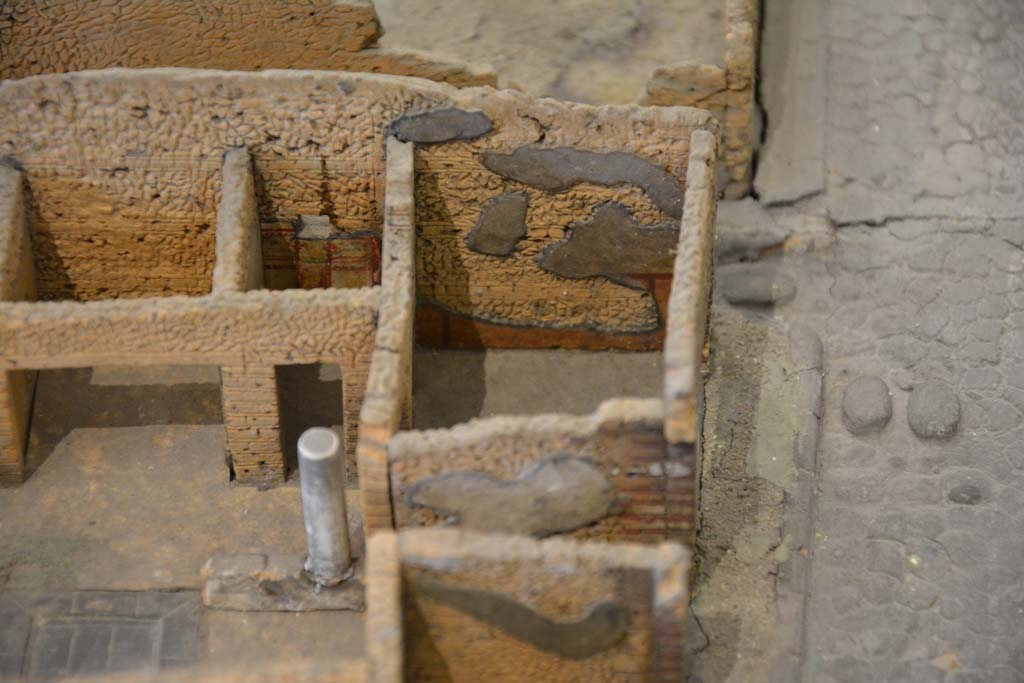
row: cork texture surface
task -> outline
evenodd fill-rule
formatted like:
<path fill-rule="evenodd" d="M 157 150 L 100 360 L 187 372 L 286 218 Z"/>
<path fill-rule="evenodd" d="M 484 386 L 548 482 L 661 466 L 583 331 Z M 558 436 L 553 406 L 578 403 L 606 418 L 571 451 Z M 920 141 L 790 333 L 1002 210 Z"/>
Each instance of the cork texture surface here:
<path fill-rule="evenodd" d="M 389 443 L 389 467 L 395 528 L 459 525 L 475 516 L 465 509 L 461 516 L 450 514 L 460 503 L 425 505 L 416 493 L 435 483 L 438 477 L 466 476 L 499 478 L 504 488 L 529 479 L 530 472 L 557 454 L 579 458 L 591 465 L 613 486 L 614 510 L 567 534 L 574 538 L 608 541 L 655 542 L 670 540 L 691 543 L 696 495 L 692 459 L 668 454 L 662 431 L 662 406 L 659 400 L 617 399 L 604 402 L 594 414 L 580 417 L 554 414 L 525 417 L 496 417 L 479 419 L 448 429 L 400 432 Z M 528 534 L 528 527 L 513 531 Z"/>
<path fill-rule="evenodd" d="M 129 0 L 121 2 L 94 2 L 86 0 L 5 0 L 0 6 L 5 21 L 0 24 L 0 77 L 9 78 L 115 67 L 139 68 L 174 67 L 250 70 L 294 68 L 388 73 L 445 81 L 457 86 L 497 84 L 492 68 L 438 56 L 422 51 L 376 47 L 382 29 L 370 0 L 202 0 L 184 3 L 171 0 Z"/>
<path fill-rule="evenodd" d="M 227 293 L 209 297 L 170 297 L 157 300 L 118 300 L 98 302 L 29 302 L 0 304 L 0 357 L 3 368 L 57 368 L 123 364 L 128 358 L 139 364 L 242 364 L 258 366 L 331 361 L 347 368 L 356 363 L 362 349 L 371 347 L 375 326 L 378 289 L 362 290 L 311 290 L 307 291 Z"/>
<path fill-rule="evenodd" d="M 546 191 L 494 174 L 479 163 L 482 152 L 509 153 L 526 144 L 631 154 L 662 169 L 684 187 L 691 131 L 718 129 L 708 113 L 684 108 L 595 107 L 535 99 L 516 92 L 474 88 L 459 91 L 442 84 L 377 75 L 300 72 L 232 73 L 163 69 L 149 71 L 114 70 L 32 78 L 0 84 L 3 139 L 0 151 L 25 168 L 40 299 L 84 299 L 206 293 L 211 287 L 221 157 L 226 148 L 247 145 L 253 158 L 261 222 L 292 221 L 303 215 L 327 215 L 332 226 L 343 233 L 380 233 L 382 222 L 384 129 L 399 115 L 446 106 L 485 112 L 495 129 L 479 139 L 421 146 L 416 161 L 418 296 L 453 313 L 496 324 L 623 333 L 649 332 L 662 324 L 653 294 L 599 277 L 572 281 L 546 272 L 534 261 L 544 248 L 564 238 L 567 225 L 589 218 L 598 203 L 615 200 L 646 225 L 669 220 L 640 187 L 578 184 L 559 192 Z M 501 258 L 473 252 L 465 242 L 486 200 L 505 192 L 526 192 L 530 197 L 526 237 L 515 254 Z"/>
<path fill-rule="evenodd" d="M 701 387 L 701 369 L 704 363 L 705 342 L 708 332 L 708 315 L 712 282 L 712 259 L 717 209 L 717 190 L 715 186 L 714 168 L 717 148 L 714 140 L 709 135 L 697 134 L 691 154 L 691 173 L 673 273 L 665 345 L 665 434 L 671 443 L 695 443 L 697 439 L 697 404 Z"/>
<path fill-rule="evenodd" d="M 382 254 L 383 260 L 383 277 L 378 318 L 364 400 L 360 408 L 357 461 L 363 495 L 364 523 L 367 529 L 391 528 L 391 517 L 386 446 L 404 418 L 411 422 L 412 386 L 413 322 L 415 302 L 414 147 L 391 136 L 387 142 L 385 216 Z"/>
<path fill-rule="evenodd" d="M 328 68 L 343 52 L 355 52 L 374 43 L 381 31 L 370 0 L 291 0 L 287 2 L 255 0 L 201 0 L 185 3 L 168 0 L 131 0 L 115 2 L 95 2 L 88 0 L 3 0 L 0 33 L 3 78 L 21 78 L 30 75 L 122 66 L 138 68 L 176 66 L 235 69 L 284 67 Z"/>

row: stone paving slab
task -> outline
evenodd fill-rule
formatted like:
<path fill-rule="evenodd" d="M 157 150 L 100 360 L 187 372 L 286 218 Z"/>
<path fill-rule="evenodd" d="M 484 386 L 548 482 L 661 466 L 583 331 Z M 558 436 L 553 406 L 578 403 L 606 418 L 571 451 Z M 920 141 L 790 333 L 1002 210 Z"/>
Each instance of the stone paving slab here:
<path fill-rule="evenodd" d="M 202 648 L 201 623 L 201 601 L 197 592 L 155 592 L 80 591 L 76 592 L 43 594 L 8 593 L 0 594 L 0 676 L 23 677 L 32 680 L 51 680 L 57 677 L 154 670 L 192 664 L 200 657 Z"/>
<path fill-rule="evenodd" d="M 787 251 L 757 265 L 786 272 L 797 286 L 794 299 L 762 313 L 778 321 L 800 321 L 820 334 L 824 351 L 824 394 L 815 494 L 811 504 L 790 497 L 783 532 L 791 541 L 790 557 L 799 552 L 809 557 L 810 575 L 802 618 L 797 620 L 799 662 L 776 680 L 843 681 L 1024 681 L 1024 574 L 1017 570 L 1024 558 L 1024 544 L 1018 531 L 1024 520 L 1024 294 L 1024 253 L 1012 221 L 932 219 L 891 221 L 884 226 L 840 228 L 831 244 L 799 253 Z M 867 392 L 867 400 L 875 400 L 870 428 L 852 429 L 847 390 L 864 376 L 885 384 L 886 392 Z M 956 425 L 954 430 L 914 428 L 915 413 L 937 408 L 924 422 Z M 802 546 L 793 542 L 797 525 L 812 523 L 812 543 Z M 780 596 L 798 589 L 782 571 L 776 588 Z M 914 401 L 938 385 L 943 401 Z M 728 354 L 732 338 L 720 338 Z M 950 396 L 958 410 L 948 411 Z"/>
<path fill-rule="evenodd" d="M 1024 4 L 1016 0 L 830 0 L 828 25 L 827 166 L 829 212 L 838 223 L 881 222 L 891 217 L 931 216 L 968 217 L 1019 217 L 1024 215 L 1024 39 Z"/>

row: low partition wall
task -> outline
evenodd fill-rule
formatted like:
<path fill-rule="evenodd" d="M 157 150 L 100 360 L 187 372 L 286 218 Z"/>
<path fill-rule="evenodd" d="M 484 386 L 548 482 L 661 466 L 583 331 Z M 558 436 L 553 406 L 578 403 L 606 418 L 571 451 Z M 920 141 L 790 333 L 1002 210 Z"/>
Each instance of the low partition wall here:
<path fill-rule="evenodd" d="M 380 292 L 378 288 L 274 291 L 263 290 L 259 232 L 251 158 L 243 147 L 224 153 L 216 223 L 216 256 L 208 295 L 123 298 L 88 301 L 33 301 L 35 279 L 25 195 L 35 189 L 26 183 L 22 173 L 11 167 L 0 168 L 0 401 L 0 483 L 19 483 L 25 475 L 26 428 L 31 405 L 29 370 L 110 365 L 213 365 L 220 366 L 227 455 L 233 474 L 240 482 L 264 484 L 284 480 L 286 466 L 281 440 L 276 366 L 319 362 L 338 364 L 342 369 L 346 402 L 342 420 L 349 435 L 346 445 L 354 462 L 355 434 L 375 336 Z M 117 284 L 120 274 L 116 270 L 92 275 L 97 283 Z"/>
<path fill-rule="evenodd" d="M 357 452 L 364 524 L 366 530 L 391 527 L 391 508 L 388 484 L 387 444 L 401 425 L 411 425 L 412 392 L 413 320 L 415 304 L 415 235 L 413 193 L 414 171 L 414 145 L 389 138 L 387 145 L 387 179 L 385 193 L 385 220 L 382 256 L 383 280 L 378 318 L 370 371 L 360 415 Z"/>
<path fill-rule="evenodd" d="M 483 418 L 450 429 L 400 432 L 389 443 L 390 481 L 395 523 L 398 528 L 443 525 L 481 531 L 522 534 L 542 537 L 560 533 L 593 540 L 651 542 L 670 540 L 691 542 L 695 494 L 692 463 L 683 463 L 669 453 L 663 432 L 663 403 L 656 399 L 618 399 L 605 402 L 590 416 L 552 415 Z"/>
<path fill-rule="evenodd" d="M 684 622 L 688 600 L 689 553 L 676 544 L 647 545 L 582 543 L 558 539 L 539 541 L 524 537 L 433 529 L 378 533 L 368 541 L 368 590 L 367 645 L 371 680 L 375 683 L 399 683 L 403 681 L 501 682 L 568 681 L 678 681 L 682 671 Z"/>
<path fill-rule="evenodd" d="M 266 282 L 272 288 L 294 286 L 286 268 L 310 267 L 315 286 L 373 283 L 380 275 L 353 276 L 347 269 L 358 251 L 371 262 L 383 228 L 385 140 L 390 134 L 417 146 L 415 169 L 419 341 L 449 346 L 660 348 L 664 334 L 669 281 L 686 191 L 691 138 L 717 134 L 717 124 L 708 112 L 681 107 L 587 106 L 485 88 L 460 89 L 419 79 L 353 73 L 296 71 L 228 72 L 175 69 L 134 70 L 114 69 L 0 81 L 0 154 L 20 165 L 32 190 L 28 198 L 40 298 L 76 300 L 209 293 L 214 261 L 214 236 L 223 150 L 244 145 L 252 155 Z M 125 275 L 113 283 L 106 274 L 117 270 Z"/>
<path fill-rule="evenodd" d="M 691 155 L 689 187 L 675 260 L 664 351 L 664 378 L 663 389 L 664 433 L 670 460 L 692 471 L 694 493 L 699 493 L 701 455 L 701 422 L 703 414 L 703 378 L 709 334 L 710 305 L 713 280 L 713 254 L 717 209 L 717 190 L 715 180 L 716 147 L 713 141 L 703 137 L 695 141 Z M 693 517 L 698 516 L 699 498 L 693 502 Z"/>
<path fill-rule="evenodd" d="M 348 377 L 365 376 L 376 325 L 377 289 L 270 292 L 265 290 L 194 297 L 84 302 L 0 303 L 0 367 L 10 375 L 14 371 L 107 365 L 200 364 L 221 366 L 227 445 L 237 480 L 248 483 L 268 483 L 284 479 L 285 465 L 281 444 L 275 366 L 313 362 L 337 363 Z M 23 431 L 3 430 L 4 479 L 9 483 L 20 481 L 24 473 Z M 7 425 L 20 424 L 18 414 L 10 410 L 3 420 Z M 358 416 L 346 414 L 346 422 Z"/>

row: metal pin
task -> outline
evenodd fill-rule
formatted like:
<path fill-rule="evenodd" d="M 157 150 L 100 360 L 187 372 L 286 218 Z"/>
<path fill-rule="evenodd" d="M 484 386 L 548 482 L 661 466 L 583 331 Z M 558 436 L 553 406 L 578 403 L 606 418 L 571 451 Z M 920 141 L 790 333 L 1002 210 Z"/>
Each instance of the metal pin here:
<path fill-rule="evenodd" d="M 298 440 L 298 453 L 301 493 L 308 548 L 305 570 L 316 583 L 322 586 L 336 585 L 351 575 L 351 556 L 345 498 L 346 468 L 339 437 L 333 430 L 316 426 L 305 431 Z"/>

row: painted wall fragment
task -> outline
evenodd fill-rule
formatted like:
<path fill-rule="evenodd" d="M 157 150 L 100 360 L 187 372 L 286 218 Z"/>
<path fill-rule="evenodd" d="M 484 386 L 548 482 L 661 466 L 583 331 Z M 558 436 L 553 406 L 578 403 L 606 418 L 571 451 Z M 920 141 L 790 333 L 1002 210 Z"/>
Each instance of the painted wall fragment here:
<path fill-rule="evenodd" d="M 618 509 L 614 486 L 595 465 L 586 459 L 564 454 L 555 454 L 545 457 L 529 468 L 517 479 L 507 480 L 480 472 L 457 471 L 423 479 L 409 488 L 406 494 L 408 505 L 432 508 L 440 513 L 454 516 L 459 526 L 475 530 L 525 534 L 541 537 L 574 530 L 615 513 Z"/>
<path fill-rule="evenodd" d="M 633 285 L 628 274 L 671 273 L 678 237 L 678 226 L 673 223 L 640 225 L 626 206 L 613 202 L 598 204 L 590 220 L 571 223 L 569 237 L 545 249 L 536 261 L 544 269 L 563 277 L 576 278 L 604 276 L 626 285 Z"/>
<path fill-rule="evenodd" d="M 491 131 L 493 125 L 491 120 L 483 111 L 469 111 L 452 107 L 411 114 L 405 114 L 394 120 L 390 126 L 392 134 L 402 141 L 426 144 L 446 142 L 454 140 L 471 140 L 482 136 Z"/>
<path fill-rule="evenodd" d="M 495 256 L 507 256 L 514 251 L 518 242 L 526 236 L 527 232 L 526 220 L 529 203 L 529 195 L 525 192 L 513 192 L 502 194 L 488 200 L 483 205 L 480 216 L 475 226 L 466 238 L 467 247 L 477 252 Z"/>
<path fill-rule="evenodd" d="M 610 602 L 599 602 L 589 608 L 583 618 L 573 622 L 555 621 L 538 613 L 529 607 L 500 593 L 452 586 L 435 581 L 420 579 L 415 582 L 416 593 L 443 604 L 498 628 L 513 637 L 526 642 L 537 648 L 566 658 L 585 659 L 611 648 L 624 638 L 627 627 L 627 616 L 625 608 Z"/>
<path fill-rule="evenodd" d="M 600 153 L 567 147 L 545 148 L 526 144 L 509 154 L 488 151 L 482 154 L 481 161 L 487 169 L 500 175 L 549 192 L 563 192 L 580 183 L 591 183 L 604 186 L 634 185 L 641 188 L 661 211 L 674 218 L 682 217 L 684 191 L 680 183 L 663 169 L 629 152 Z"/>

